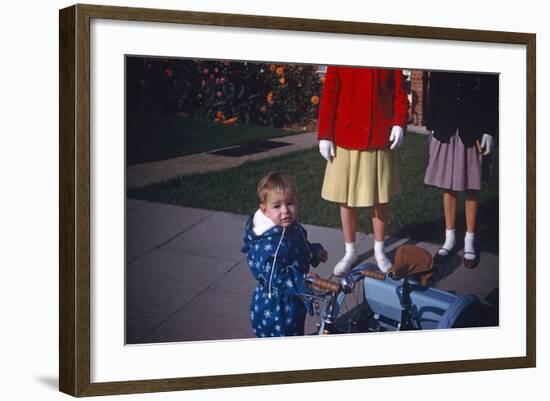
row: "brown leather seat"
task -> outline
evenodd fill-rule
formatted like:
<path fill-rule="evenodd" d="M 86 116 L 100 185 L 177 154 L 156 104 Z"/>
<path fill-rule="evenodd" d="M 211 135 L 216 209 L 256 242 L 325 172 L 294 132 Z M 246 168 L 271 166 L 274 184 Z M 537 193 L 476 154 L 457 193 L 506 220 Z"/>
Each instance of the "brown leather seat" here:
<path fill-rule="evenodd" d="M 428 285 L 429 281 L 433 275 L 433 259 L 431 254 L 425 249 L 414 245 L 406 244 L 397 248 L 393 265 L 390 269 L 388 273 L 393 274 L 399 277 L 411 277 L 419 281 L 421 285 Z"/>

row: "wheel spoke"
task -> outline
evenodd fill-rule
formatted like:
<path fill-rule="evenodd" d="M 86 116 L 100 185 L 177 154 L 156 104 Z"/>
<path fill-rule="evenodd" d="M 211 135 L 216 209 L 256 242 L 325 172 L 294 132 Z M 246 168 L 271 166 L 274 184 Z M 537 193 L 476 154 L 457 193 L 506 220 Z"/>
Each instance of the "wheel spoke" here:
<path fill-rule="evenodd" d="M 367 308 L 364 299 L 364 279 L 360 276 L 360 271 L 373 267 L 370 265 L 363 265 L 354 269 L 355 274 L 349 274 L 346 278 L 352 287 L 350 292 L 346 294 L 341 294 L 341 299 L 339 312 L 335 323 L 343 333 L 354 333 L 368 331 L 366 324 L 368 317 Z"/>

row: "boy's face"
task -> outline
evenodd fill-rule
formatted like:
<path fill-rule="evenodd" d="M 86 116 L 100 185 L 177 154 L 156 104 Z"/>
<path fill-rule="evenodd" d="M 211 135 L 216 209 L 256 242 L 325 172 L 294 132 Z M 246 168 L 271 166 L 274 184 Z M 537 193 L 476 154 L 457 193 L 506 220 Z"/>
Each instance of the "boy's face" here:
<path fill-rule="evenodd" d="M 296 195 L 293 192 L 285 193 L 272 192 L 267 194 L 265 203 L 260 204 L 260 208 L 265 215 L 272 220 L 273 223 L 279 226 L 286 227 L 290 226 L 297 218 L 298 210 Z"/>

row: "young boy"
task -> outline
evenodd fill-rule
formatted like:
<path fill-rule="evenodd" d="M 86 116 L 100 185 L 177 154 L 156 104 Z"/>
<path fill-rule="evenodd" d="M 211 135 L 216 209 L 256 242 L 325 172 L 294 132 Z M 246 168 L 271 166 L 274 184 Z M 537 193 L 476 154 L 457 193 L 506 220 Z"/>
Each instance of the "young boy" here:
<path fill-rule="evenodd" d="M 303 335 L 306 312 L 306 307 L 303 300 L 295 294 L 303 291 L 303 280 L 311 265 L 315 267 L 328 259 L 328 254 L 320 244 L 310 244 L 307 240 L 307 231 L 297 222 L 298 208 L 295 183 L 289 175 L 278 172 L 271 172 L 259 181 L 257 191 L 261 206 L 246 222 L 243 251 L 247 255 L 248 265 L 258 283 L 253 295 L 250 311 L 250 318 L 254 332 L 257 337 L 270 337 Z"/>

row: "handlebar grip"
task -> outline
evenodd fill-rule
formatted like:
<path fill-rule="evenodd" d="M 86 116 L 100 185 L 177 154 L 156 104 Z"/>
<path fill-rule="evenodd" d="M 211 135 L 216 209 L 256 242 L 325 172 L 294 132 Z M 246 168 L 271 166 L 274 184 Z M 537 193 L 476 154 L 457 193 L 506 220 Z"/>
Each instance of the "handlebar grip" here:
<path fill-rule="evenodd" d="M 334 293 L 338 293 L 340 289 L 340 284 L 324 278 L 314 276 L 310 276 L 309 278 L 312 286 L 324 290 Z"/>
<path fill-rule="evenodd" d="M 360 272 L 363 277 L 368 277 L 379 280 L 384 280 L 386 276 L 386 274 L 385 273 L 372 270 L 364 270 Z"/>

